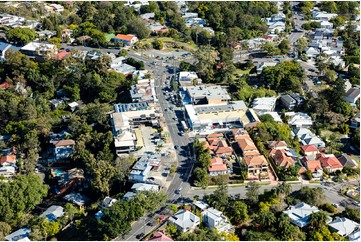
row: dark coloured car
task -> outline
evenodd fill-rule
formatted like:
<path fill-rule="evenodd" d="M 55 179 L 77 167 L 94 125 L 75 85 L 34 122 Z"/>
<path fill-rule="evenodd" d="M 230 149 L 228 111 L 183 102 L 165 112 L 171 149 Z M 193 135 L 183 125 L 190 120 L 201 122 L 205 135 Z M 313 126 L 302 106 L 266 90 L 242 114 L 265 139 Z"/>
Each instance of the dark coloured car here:
<path fill-rule="evenodd" d="M 139 239 L 143 238 L 144 237 L 144 233 L 141 233 L 137 235 L 136 238 Z"/>

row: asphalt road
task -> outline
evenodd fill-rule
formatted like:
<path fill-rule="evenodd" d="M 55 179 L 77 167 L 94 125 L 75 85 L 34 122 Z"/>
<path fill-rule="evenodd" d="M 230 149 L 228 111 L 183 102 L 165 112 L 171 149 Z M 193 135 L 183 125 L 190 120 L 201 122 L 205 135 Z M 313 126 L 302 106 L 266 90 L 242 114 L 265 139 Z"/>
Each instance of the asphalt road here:
<path fill-rule="evenodd" d="M 293 191 L 301 190 L 302 186 L 308 186 L 312 188 L 321 187 L 323 190 L 326 197 L 327 202 L 332 204 L 334 203 L 339 204 L 345 201 L 347 204 L 351 204 L 351 200 L 342 196 L 337 192 L 342 188 L 348 186 L 344 184 L 334 184 L 326 186 L 325 185 L 317 184 L 309 183 L 311 184 L 304 184 L 298 183 L 296 184 L 291 184 L 292 190 Z M 194 189 L 190 190 L 186 196 L 192 198 L 197 194 L 201 199 L 205 195 L 211 194 L 217 189 L 215 188 L 211 189 L 204 190 L 200 189 Z M 228 195 L 236 195 L 242 198 L 246 198 L 246 189 L 245 185 L 240 187 L 228 187 Z M 260 193 L 263 193 L 266 189 L 270 190 L 276 185 L 266 185 L 260 187 Z M 340 206 L 338 210 L 344 210 L 344 207 Z"/>
<path fill-rule="evenodd" d="M 189 149 L 191 141 L 186 133 L 183 137 L 179 135 L 179 130 L 177 126 L 183 118 L 183 113 L 170 102 L 166 100 L 168 95 L 169 94 L 164 95 L 162 89 L 166 87 L 165 82 L 168 76 L 173 76 L 173 74 L 168 72 L 173 68 L 167 69 L 162 61 L 156 60 L 156 65 L 151 64 L 155 60 L 142 57 L 134 52 L 129 52 L 129 56 L 144 62 L 146 69 L 153 71 L 153 77 L 155 81 L 155 88 L 160 107 L 161 109 L 171 137 L 174 144 L 178 146 L 176 150 L 178 164 L 178 168 L 172 182 L 168 188 L 167 192 L 168 198 L 168 203 L 178 202 L 182 194 L 187 194 L 190 189 L 190 185 L 188 182 L 194 162 L 191 158 L 191 153 Z M 135 237 L 141 233 L 147 234 L 155 228 L 147 225 L 147 223 L 152 219 L 148 217 L 143 217 L 134 223 L 133 223 L 131 232 L 126 235 L 124 239 L 119 237 L 114 240 L 125 240 L 132 241 L 139 240 Z M 171 63 L 166 63 L 173 66 L 173 64 L 177 67 L 180 63 L 171 61 Z M 176 194 L 176 190 L 181 188 L 181 194 Z M 169 86 L 169 79 L 168 81 L 168 88 Z M 173 110 L 168 109 L 172 107 Z"/>

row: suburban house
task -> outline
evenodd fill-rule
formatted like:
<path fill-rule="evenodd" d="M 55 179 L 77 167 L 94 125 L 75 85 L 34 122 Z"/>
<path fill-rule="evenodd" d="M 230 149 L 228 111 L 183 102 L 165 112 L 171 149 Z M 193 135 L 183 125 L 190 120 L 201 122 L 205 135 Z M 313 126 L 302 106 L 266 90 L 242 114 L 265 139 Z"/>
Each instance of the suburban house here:
<path fill-rule="evenodd" d="M 1 167 L 0 165 L 0 176 L 2 176 L 6 178 L 6 179 L 8 178 L 12 178 L 15 174 L 16 172 L 15 167 L 11 166 L 7 166 Z"/>
<path fill-rule="evenodd" d="M 131 187 L 131 191 L 135 192 L 140 191 L 159 191 L 160 188 L 159 185 L 155 184 L 140 183 L 136 183 Z"/>
<path fill-rule="evenodd" d="M 55 160 L 59 160 L 69 158 L 73 150 L 74 144 L 75 146 L 75 141 L 71 139 L 68 139 L 64 140 L 58 140 L 50 141 L 50 143 L 54 146 L 52 149 L 52 153 L 54 156 Z"/>
<path fill-rule="evenodd" d="M 27 228 L 22 228 L 18 230 L 6 236 L 5 235 L 5 240 L 8 241 L 30 241 L 29 237 L 31 232 L 31 229 Z"/>
<path fill-rule="evenodd" d="M 358 165 L 355 161 L 351 159 L 351 157 L 344 153 L 344 154 L 337 156 L 336 156 L 339 161 L 342 165 L 343 167 L 347 166 L 353 168 L 357 168 L 358 166 Z"/>
<path fill-rule="evenodd" d="M 234 232 L 234 228 L 228 220 L 223 214 L 222 212 L 214 208 L 208 208 L 201 213 L 202 215 L 202 221 L 207 227 L 211 228 L 215 228 L 219 232 L 233 233 Z"/>
<path fill-rule="evenodd" d="M 305 203 L 300 203 L 296 205 L 288 207 L 286 211 L 282 211 L 287 215 L 288 215 L 292 223 L 297 226 L 301 228 L 306 227 L 309 223 L 309 218 L 312 213 L 314 213 L 319 212 L 318 208 L 314 206 L 309 205 Z"/>
<path fill-rule="evenodd" d="M 78 205 L 79 207 L 83 207 L 85 204 L 89 202 L 89 198 L 85 197 L 85 196 L 80 194 L 80 193 L 73 192 L 63 197 L 63 199 L 74 204 Z"/>
<path fill-rule="evenodd" d="M 277 112 L 264 112 L 263 115 L 266 115 L 267 114 L 271 116 L 275 122 L 281 123 L 283 122 L 280 116 Z"/>
<path fill-rule="evenodd" d="M 211 176 L 215 176 L 220 175 L 227 174 L 228 168 L 227 170 L 227 166 L 222 158 L 218 157 L 215 157 L 211 159 L 211 165 L 208 169 L 209 175 Z"/>
<path fill-rule="evenodd" d="M 312 159 L 316 159 L 317 154 L 319 153 L 318 148 L 314 145 L 304 145 L 306 146 L 301 146 L 301 149 L 304 155 Z"/>
<path fill-rule="evenodd" d="M 305 100 L 302 96 L 297 93 L 290 93 L 292 94 L 287 94 L 281 95 L 280 100 L 283 106 L 289 110 L 293 110 L 293 109 L 298 107 L 303 104 Z"/>
<path fill-rule="evenodd" d="M 117 199 L 112 198 L 108 196 L 106 196 L 103 200 L 100 206 L 100 208 L 108 208 L 112 206 L 116 201 L 117 203 Z"/>
<path fill-rule="evenodd" d="M 277 98 L 275 97 L 264 97 L 260 98 L 255 98 L 252 103 L 252 109 L 259 115 L 260 115 L 266 112 L 272 112 L 274 109 L 276 105 Z"/>
<path fill-rule="evenodd" d="M 340 171 L 344 168 L 343 167 L 339 160 L 332 154 L 320 154 L 319 157 L 319 159 L 324 170 L 330 172 L 334 172 L 338 170 Z"/>
<path fill-rule="evenodd" d="M 323 173 L 323 171 L 321 163 L 319 160 L 311 160 L 306 157 L 303 157 L 301 160 L 301 161 L 303 164 L 312 174 L 313 179 L 318 180 L 322 177 Z"/>
<path fill-rule="evenodd" d="M 285 149 L 272 149 L 270 153 L 270 156 L 274 161 L 277 166 L 288 169 L 289 167 L 294 165 L 295 163 L 295 161 L 292 154 L 287 150 Z"/>
<path fill-rule="evenodd" d="M 356 102 L 360 97 L 360 88 L 356 87 L 354 87 L 347 91 L 346 95 L 345 96 L 344 101 L 348 102 L 352 104 L 356 104 Z"/>
<path fill-rule="evenodd" d="M 207 141 L 205 145 L 205 147 L 209 149 L 211 154 L 214 155 L 221 157 L 226 156 L 231 156 L 233 152 L 233 148 L 229 147 L 226 141 L 221 133 L 216 133 L 214 134 L 209 134 L 207 137 Z"/>
<path fill-rule="evenodd" d="M 314 145 L 318 148 L 323 148 L 325 147 L 325 143 L 318 136 L 313 133 L 309 129 L 305 128 L 298 128 L 294 130 L 293 129 L 292 134 L 293 136 L 297 136 L 299 139 L 301 144 L 305 146 L 308 145 Z"/>
<path fill-rule="evenodd" d="M 0 158 L 0 163 L 2 167 L 13 166 L 11 167 L 16 167 L 16 164 L 17 160 L 15 155 L 5 155 Z"/>
<path fill-rule="evenodd" d="M 312 119 L 308 114 L 300 112 L 287 112 L 286 111 L 285 116 L 289 116 L 290 118 L 288 121 L 289 126 L 295 128 L 307 128 L 311 127 L 313 123 Z"/>
<path fill-rule="evenodd" d="M 360 236 L 361 238 L 360 228 L 357 229 L 357 230 L 352 233 L 348 236 L 349 241 L 360 241 Z"/>
<path fill-rule="evenodd" d="M 201 200 L 197 200 L 199 201 L 193 202 L 193 204 L 194 206 L 201 211 L 202 211 L 206 210 L 209 206 L 208 204 Z"/>
<path fill-rule="evenodd" d="M 252 180 L 267 179 L 268 179 L 268 163 L 266 159 L 263 155 L 250 155 L 252 156 L 247 156 L 243 158 L 244 162 L 247 166 L 248 179 Z"/>
<path fill-rule="evenodd" d="M 257 73 L 258 75 L 261 74 L 264 67 L 270 66 L 273 67 L 271 66 L 275 66 L 279 63 L 275 62 L 262 62 L 258 64 L 256 68 Z M 263 40 L 262 38 L 262 42 L 265 42 L 264 38 Z"/>
<path fill-rule="evenodd" d="M 268 142 L 268 148 L 271 149 L 276 149 L 274 150 L 283 149 L 287 149 L 287 143 L 284 141 L 272 141 Z"/>
<path fill-rule="evenodd" d="M 236 140 L 240 149 L 241 149 L 243 157 L 254 155 L 259 155 L 259 152 L 256 146 L 251 138 L 248 134 L 249 133 L 244 133 L 244 135 L 238 135 L 236 138 Z"/>
<path fill-rule="evenodd" d="M 21 49 L 18 47 L 16 47 L 7 43 L 3 42 L 0 41 L 0 61 L 5 61 L 5 56 L 6 52 L 10 49 L 17 50 Z"/>
<path fill-rule="evenodd" d="M 123 43 L 125 45 L 130 46 L 134 44 L 138 41 L 138 38 L 134 35 L 129 35 L 131 34 L 126 35 L 122 34 L 118 34 L 113 38 L 112 37 L 111 42 L 118 43 Z"/>
<path fill-rule="evenodd" d="M 58 52 L 56 45 L 45 43 L 33 42 L 31 42 L 21 48 L 20 51 L 20 52 L 31 57 L 49 57 L 49 58 L 57 54 Z"/>
<path fill-rule="evenodd" d="M 57 218 L 64 216 L 64 208 L 60 206 L 53 205 L 50 207 L 39 216 L 42 217 L 46 217 L 49 222 L 53 222 L 53 221 L 57 220 Z"/>
<path fill-rule="evenodd" d="M 305 51 L 306 56 L 310 59 L 312 58 L 316 58 L 316 55 L 317 57 L 320 53 L 321 52 L 317 49 L 313 47 L 307 47 Z"/>
<path fill-rule="evenodd" d="M 192 232 L 200 223 L 200 218 L 189 211 L 187 210 L 179 210 L 178 212 L 174 214 L 170 219 L 169 217 L 169 222 L 175 225 L 176 225 L 178 231 L 181 232 Z"/>
<path fill-rule="evenodd" d="M 162 232 L 158 231 L 152 236 L 152 237 L 147 240 L 148 241 L 173 241 L 173 240 Z"/>
<path fill-rule="evenodd" d="M 331 232 L 335 232 L 344 237 L 346 237 L 348 236 L 356 230 L 359 229 L 360 224 L 357 223 L 347 218 L 341 217 L 343 218 L 338 218 L 328 224 L 329 227 Z"/>
<path fill-rule="evenodd" d="M 332 18 L 336 17 L 337 16 L 339 15 L 325 12 L 317 11 L 313 11 L 313 13 L 312 17 L 317 20 L 328 21 Z"/>
<path fill-rule="evenodd" d="M 130 94 L 132 99 L 132 102 L 136 103 L 137 102 L 146 102 L 150 104 L 155 102 L 156 100 L 156 95 L 154 85 L 154 79 L 139 79 L 135 85 L 131 86 Z"/>

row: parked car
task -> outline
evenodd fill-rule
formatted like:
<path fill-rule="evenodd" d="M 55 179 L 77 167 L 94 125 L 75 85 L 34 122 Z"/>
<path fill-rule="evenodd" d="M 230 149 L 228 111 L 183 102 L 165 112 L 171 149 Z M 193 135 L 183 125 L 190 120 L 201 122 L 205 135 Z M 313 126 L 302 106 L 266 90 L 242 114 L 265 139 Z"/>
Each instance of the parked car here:
<path fill-rule="evenodd" d="M 141 233 L 137 235 L 136 238 L 139 239 L 143 238 L 145 234 L 143 233 Z"/>
<path fill-rule="evenodd" d="M 339 206 L 339 204 L 333 203 L 332 205 L 336 208 L 340 207 Z"/>
<path fill-rule="evenodd" d="M 176 194 L 180 194 L 182 190 L 182 188 L 180 188 L 175 191 Z"/>

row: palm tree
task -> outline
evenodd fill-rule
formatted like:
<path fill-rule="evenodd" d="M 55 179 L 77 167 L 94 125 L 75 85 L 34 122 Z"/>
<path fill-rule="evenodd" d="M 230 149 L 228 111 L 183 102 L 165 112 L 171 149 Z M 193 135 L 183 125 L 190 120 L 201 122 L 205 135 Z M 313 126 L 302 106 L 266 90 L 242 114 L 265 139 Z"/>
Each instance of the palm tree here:
<path fill-rule="evenodd" d="M 266 212 L 262 211 L 264 212 L 259 213 L 256 220 L 260 225 L 264 227 L 265 226 L 269 227 L 270 226 L 274 223 L 276 222 L 276 218 L 274 214 L 271 212 L 270 211 Z"/>

